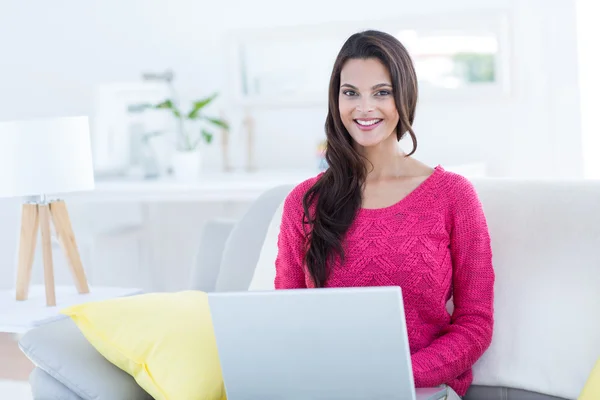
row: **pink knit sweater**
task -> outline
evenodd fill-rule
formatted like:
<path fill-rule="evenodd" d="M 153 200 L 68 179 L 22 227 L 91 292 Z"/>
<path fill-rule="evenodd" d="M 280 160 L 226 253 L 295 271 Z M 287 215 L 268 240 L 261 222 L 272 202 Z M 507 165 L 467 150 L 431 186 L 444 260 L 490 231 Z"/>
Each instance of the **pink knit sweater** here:
<path fill-rule="evenodd" d="M 472 381 L 471 367 L 490 345 L 493 325 L 493 297 L 494 275 L 489 233 L 480 201 L 471 183 L 460 175 L 446 171 L 439 165 L 426 180 L 405 198 L 390 207 L 375 209 L 360 209 L 344 240 L 346 260 L 342 266 L 338 261 L 332 266 L 327 287 L 398 286 L 402 288 L 415 383 L 417 387 L 430 387 L 448 383 L 461 397 L 465 394 Z M 314 177 L 298 185 L 285 200 L 278 244 L 275 285 L 276 289 L 315 287 L 303 266 L 303 251 L 306 239 L 302 225 L 302 197 L 319 177 Z M 445 304 L 453 296 L 454 310 L 450 315 Z"/>

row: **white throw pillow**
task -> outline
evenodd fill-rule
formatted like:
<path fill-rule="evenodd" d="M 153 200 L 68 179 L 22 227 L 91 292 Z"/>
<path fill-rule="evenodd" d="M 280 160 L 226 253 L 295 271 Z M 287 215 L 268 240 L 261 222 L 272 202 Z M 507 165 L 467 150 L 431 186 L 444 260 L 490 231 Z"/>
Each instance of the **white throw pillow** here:
<path fill-rule="evenodd" d="M 256 268 L 248 290 L 253 291 L 274 290 L 275 268 L 275 262 L 278 250 L 277 244 L 283 212 L 284 204 L 283 200 L 272 217 L 272 218 L 266 234 Z"/>
<path fill-rule="evenodd" d="M 474 367 L 474 384 L 514 387 L 571 399 L 578 397 L 600 353 L 600 254 L 598 250 L 600 243 L 600 184 L 592 181 L 487 179 L 476 179 L 474 183 L 485 209 L 491 236 L 496 276 L 495 293 L 495 318 L 494 335 L 490 347 Z"/>

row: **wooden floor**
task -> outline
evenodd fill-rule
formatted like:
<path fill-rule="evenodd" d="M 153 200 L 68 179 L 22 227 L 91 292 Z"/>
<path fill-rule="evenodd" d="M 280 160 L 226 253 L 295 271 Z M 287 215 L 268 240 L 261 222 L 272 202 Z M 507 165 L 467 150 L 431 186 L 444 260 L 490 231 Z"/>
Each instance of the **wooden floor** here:
<path fill-rule="evenodd" d="M 17 342 L 12 335 L 4 333 L 0 333 L 0 380 L 19 380 L 26 381 L 34 366 L 21 351 L 18 347 Z"/>

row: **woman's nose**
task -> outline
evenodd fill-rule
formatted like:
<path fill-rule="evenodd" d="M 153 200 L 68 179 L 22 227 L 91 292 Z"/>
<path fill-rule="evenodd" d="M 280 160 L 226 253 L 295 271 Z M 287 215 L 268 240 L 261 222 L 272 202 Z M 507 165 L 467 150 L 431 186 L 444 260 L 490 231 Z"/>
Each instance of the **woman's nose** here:
<path fill-rule="evenodd" d="M 362 112 L 369 112 L 373 111 L 374 108 L 371 99 L 367 96 L 363 96 L 358 102 L 356 107 L 357 111 Z"/>

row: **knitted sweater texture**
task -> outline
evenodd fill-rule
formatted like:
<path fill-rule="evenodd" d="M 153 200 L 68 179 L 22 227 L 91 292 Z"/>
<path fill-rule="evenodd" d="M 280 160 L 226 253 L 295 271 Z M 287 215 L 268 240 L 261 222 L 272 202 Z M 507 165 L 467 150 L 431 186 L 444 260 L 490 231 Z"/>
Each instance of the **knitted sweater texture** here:
<path fill-rule="evenodd" d="M 400 286 L 402 290 L 414 377 L 416 387 L 431 387 L 447 383 L 462 397 L 472 382 L 472 366 L 490 345 L 493 327 L 493 290 L 495 278 L 492 263 L 492 254 L 487 224 L 481 203 L 473 186 L 466 178 L 437 166 L 432 174 L 412 192 L 392 206 L 376 209 L 360 208 L 344 239 L 345 259 L 343 265 L 338 259 L 331 267 L 326 287 Z M 318 175 L 296 186 L 285 200 L 278 243 L 275 284 L 276 289 L 315 287 L 302 261 L 307 238 L 304 230 L 302 200 L 305 193 L 317 181 Z M 453 311 L 448 312 L 447 303 L 452 297 Z"/>

